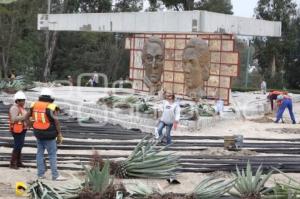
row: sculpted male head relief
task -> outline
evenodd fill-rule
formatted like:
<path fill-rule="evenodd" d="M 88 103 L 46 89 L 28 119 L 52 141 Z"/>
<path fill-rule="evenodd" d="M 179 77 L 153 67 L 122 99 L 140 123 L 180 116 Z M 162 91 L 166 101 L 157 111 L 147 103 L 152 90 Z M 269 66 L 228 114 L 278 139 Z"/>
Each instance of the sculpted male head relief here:
<path fill-rule="evenodd" d="M 164 61 L 164 44 L 161 39 L 155 36 L 151 36 L 153 37 L 148 38 L 144 45 L 142 55 L 142 62 L 145 69 L 145 73 L 144 82 L 149 88 L 150 89 L 150 93 L 153 94 L 161 89 L 161 76 L 163 71 Z"/>
<path fill-rule="evenodd" d="M 188 41 L 188 42 L 184 48 L 182 62 L 183 60 L 183 68 L 184 72 L 185 84 L 187 88 L 187 95 L 193 98 L 199 98 L 203 96 L 204 81 L 206 81 L 209 79 L 210 61 L 210 54 L 208 44 L 203 40 L 199 38 L 193 38 Z"/>

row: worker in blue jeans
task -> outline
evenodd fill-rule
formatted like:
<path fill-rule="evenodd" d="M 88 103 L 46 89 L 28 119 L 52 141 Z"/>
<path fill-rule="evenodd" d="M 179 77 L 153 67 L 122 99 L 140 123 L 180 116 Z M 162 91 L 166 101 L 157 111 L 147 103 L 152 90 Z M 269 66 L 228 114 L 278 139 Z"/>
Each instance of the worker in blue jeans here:
<path fill-rule="evenodd" d="M 180 107 L 178 103 L 176 102 L 175 101 L 175 95 L 173 94 L 167 94 L 166 96 L 166 100 L 163 101 L 163 109 L 162 116 L 160 120 L 158 126 L 158 130 L 159 138 L 161 141 L 163 137 L 162 132 L 163 128 L 166 127 L 167 145 L 172 144 L 171 131 L 174 126 L 174 130 L 176 130 L 179 122 L 180 116 Z"/>
<path fill-rule="evenodd" d="M 286 108 L 288 108 L 290 116 L 291 119 L 293 124 L 296 124 L 295 117 L 293 113 L 293 111 L 292 100 L 290 96 L 286 95 L 279 95 L 278 94 L 277 99 L 279 105 L 279 109 L 278 109 L 275 123 L 278 123 L 280 119 L 282 119 L 283 114 Z"/>
<path fill-rule="evenodd" d="M 54 104 L 53 92 L 49 88 L 44 88 L 41 92 L 38 101 L 32 103 L 29 114 L 29 116 L 32 116 L 32 121 L 33 131 L 37 141 L 37 151 L 36 158 L 37 162 L 38 178 L 43 180 L 45 177 L 46 167 L 44 159 L 44 153 L 47 149 L 49 159 L 52 176 L 52 180 L 57 181 L 62 181 L 67 179 L 58 173 L 57 166 L 57 143 L 61 144 L 63 139 L 59 121 L 58 120 L 58 114 L 59 110 L 58 106 Z"/>

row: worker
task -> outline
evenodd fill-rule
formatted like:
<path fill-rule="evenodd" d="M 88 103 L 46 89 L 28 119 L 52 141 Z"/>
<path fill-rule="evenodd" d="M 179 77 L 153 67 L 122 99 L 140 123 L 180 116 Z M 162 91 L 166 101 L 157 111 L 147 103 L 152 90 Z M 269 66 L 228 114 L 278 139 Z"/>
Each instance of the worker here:
<path fill-rule="evenodd" d="M 26 111 L 24 107 L 25 105 L 26 96 L 25 95 L 22 91 L 18 91 L 14 96 L 14 98 L 15 104 L 11 106 L 10 110 L 9 111 L 9 129 L 12 134 L 14 140 L 14 144 L 10 163 L 10 168 L 14 169 L 18 169 L 20 167 L 24 167 L 23 163 L 22 162 L 21 152 L 24 145 L 24 142 L 27 129 L 26 118 Z"/>
<path fill-rule="evenodd" d="M 162 141 L 163 136 L 162 133 L 163 128 L 166 127 L 167 145 L 168 145 L 172 143 L 171 134 L 171 132 L 173 126 L 175 131 L 179 122 L 180 116 L 180 108 L 179 103 L 175 101 L 175 96 L 176 95 L 168 93 L 170 94 L 166 94 L 166 100 L 163 101 L 163 110 L 161 118 L 159 122 L 157 132 L 158 130 L 159 139 Z"/>
<path fill-rule="evenodd" d="M 283 114 L 286 108 L 288 108 L 290 116 L 291 119 L 293 124 L 296 124 L 295 118 L 293 113 L 292 100 L 290 96 L 288 95 L 278 95 L 277 98 L 277 100 L 279 108 L 277 112 L 276 119 L 275 123 L 278 123 L 280 119 L 282 119 Z"/>
<path fill-rule="evenodd" d="M 30 113 L 29 115 L 32 117 L 33 123 L 32 125 L 34 134 L 37 140 L 37 155 L 36 155 L 38 174 L 37 172 L 38 178 L 43 179 L 45 178 L 45 174 L 46 166 L 44 160 L 44 153 L 45 149 L 47 150 L 49 159 L 52 176 L 52 180 L 61 181 L 67 179 L 60 175 L 59 174 L 57 168 L 57 143 L 61 145 L 63 138 L 59 122 L 57 117 L 59 110 L 58 106 L 53 103 L 54 101 L 53 94 L 51 90 L 47 88 L 43 88 L 40 94 L 39 100 L 31 104 Z"/>
<path fill-rule="evenodd" d="M 272 112 L 274 109 L 274 99 L 275 101 L 277 100 L 277 96 L 280 95 L 287 95 L 287 92 L 285 91 L 281 91 L 275 90 L 271 92 L 268 94 L 268 99 L 270 100 L 271 108 Z"/>

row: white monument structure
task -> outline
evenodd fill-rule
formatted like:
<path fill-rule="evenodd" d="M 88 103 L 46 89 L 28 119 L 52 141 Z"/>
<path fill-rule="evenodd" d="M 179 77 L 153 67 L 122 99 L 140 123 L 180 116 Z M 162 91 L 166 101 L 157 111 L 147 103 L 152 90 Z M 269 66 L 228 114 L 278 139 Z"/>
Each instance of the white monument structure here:
<path fill-rule="evenodd" d="M 130 78 L 133 82 L 133 89 L 140 91 L 149 92 L 149 88 L 144 83 L 145 70 L 142 64 L 142 50 L 145 42 L 150 36 L 154 35 L 160 38 L 165 44 L 164 52 L 165 56 L 164 65 L 164 70 L 162 76 L 162 87 L 168 92 L 172 92 L 178 95 L 185 96 L 186 90 L 186 86 L 184 82 L 184 72 L 182 68 L 182 53 L 185 46 L 190 39 L 194 37 L 198 37 L 204 40 L 208 43 L 210 54 L 210 72 L 208 81 L 204 81 L 204 85 L 206 96 L 210 99 L 220 99 L 224 100 L 225 104 L 229 104 L 232 78 L 238 76 L 239 72 L 239 55 L 234 45 L 235 39 L 235 35 L 244 36 L 281 37 L 281 22 L 277 21 L 269 21 L 250 18 L 239 17 L 230 15 L 204 11 L 182 11 L 180 12 L 146 12 L 100 13 L 68 14 L 38 14 L 38 30 L 65 31 L 82 31 L 107 32 L 134 33 L 126 41 L 125 47 L 130 50 Z"/>

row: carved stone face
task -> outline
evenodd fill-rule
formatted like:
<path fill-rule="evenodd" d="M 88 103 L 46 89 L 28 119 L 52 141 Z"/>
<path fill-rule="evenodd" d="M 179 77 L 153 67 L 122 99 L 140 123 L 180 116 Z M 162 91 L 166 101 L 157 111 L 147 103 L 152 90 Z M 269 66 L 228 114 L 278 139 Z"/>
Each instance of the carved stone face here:
<path fill-rule="evenodd" d="M 192 38 L 187 44 L 183 52 L 183 66 L 185 81 L 185 83 L 188 89 L 203 89 L 204 83 L 205 80 L 206 82 L 209 78 L 209 67 L 210 55 L 209 51 L 208 46 L 202 39 L 196 38 Z"/>
<path fill-rule="evenodd" d="M 150 37 L 146 43 L 145 44 L 143 50 L 142 60 L 145 70 L 145 75 L 152 84 L 155 84 L 160 82 L 162 73 L 163 72 L 164 58 L 164 49 L 162 41 L 159 38 L 155 37 Z"/>

